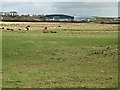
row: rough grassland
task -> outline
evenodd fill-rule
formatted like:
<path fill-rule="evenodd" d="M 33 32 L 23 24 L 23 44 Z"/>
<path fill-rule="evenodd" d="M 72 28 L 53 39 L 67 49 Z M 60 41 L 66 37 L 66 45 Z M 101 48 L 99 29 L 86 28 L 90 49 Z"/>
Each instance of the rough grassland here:
<path fill-rule="evenodd" d="M 117 50 L 118 44 L 117 25 L 91 24 L 59 23 L 3 23 L 2 25 L 6 27 L 11 27 L 15 29 L 15 31 L 11 31 L 3 30 L 2 33 L 2 46 L 3 52 L 2 50 L 3 66 L 3 88 L 17 88 L 15 87 L 24 88 L 61 88 L 59 87 L 66 88 L 114 88 L 118 86 L 118 48 Z M 57 31 L 57 33 L 42 33 L 42 29 L 47 25 L 49 30 Z M 29 24 L 30 26 L 31 24 L 31 30 L 26 32 L 24 27 Z M 22 28 L 22 31 L 18 31 L 17 28 Z M 59 28 L 58 25 L 62 25 Z"/>

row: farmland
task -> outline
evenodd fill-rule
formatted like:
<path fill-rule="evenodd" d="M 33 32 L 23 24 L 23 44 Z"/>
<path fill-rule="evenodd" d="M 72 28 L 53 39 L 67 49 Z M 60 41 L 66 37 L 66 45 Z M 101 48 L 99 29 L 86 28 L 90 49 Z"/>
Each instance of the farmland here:
<path fill-rule="evenodd" d="M 106 24 L 84 23 L 57 23 L 39 22 L 35 23 L 29 22 L 0 22 L 1 25 L 6 28 L 13 28 L 15 31 L 3 30 L 2 31 L 2 80 L 2 87 L 5 88 L 113 88 L 118 87 L 118 32 L 118 28 L 117 24 Z M 58 33 L 42 33 L 42 31 L 47 25 L 49 31 L 54 31 Z M 30 24 L 30 30 L 27 32 L 25 27 Z M 21 27 L 21 31 L 17 30 Z M 62 27 L 57 27 L 60 25 Z"/>

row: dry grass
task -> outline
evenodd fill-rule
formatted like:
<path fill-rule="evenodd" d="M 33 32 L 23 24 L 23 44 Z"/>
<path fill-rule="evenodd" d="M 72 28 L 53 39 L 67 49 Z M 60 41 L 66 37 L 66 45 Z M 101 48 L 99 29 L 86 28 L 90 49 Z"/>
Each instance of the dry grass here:
<path fill-rule="evenodd" d="M 53 22 L 55 23 L 45 22 L 0 22 L 0 23 L 2 26 L 6 26 L 6 28 L 9 27 L 15 28 L 16 29 L 20 27 L 20 28 L 24 28 L 27 26 L 25 25 L 30 25 L 33 30 L 36 29 L 42 29 L 47 26 L 49 30 L 50 29 L 67 29 L 82 30 L 117 30 L 118 29 L 118 25 L 116 24 L 102 24 L 88 23 L 57 23 Z M 60 25 L 62 27 L 57 27 Z"/>

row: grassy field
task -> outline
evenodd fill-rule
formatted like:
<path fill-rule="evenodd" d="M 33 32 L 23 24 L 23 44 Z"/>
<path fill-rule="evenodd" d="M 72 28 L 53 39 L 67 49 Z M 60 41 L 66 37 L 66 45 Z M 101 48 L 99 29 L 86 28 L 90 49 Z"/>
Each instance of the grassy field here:
<path fill-rule="evenodd" d="M 2 55 L 3 61 L 2 59 L 3 65 L 2 64 L 3 73 L 3 80 L 2 82 L 3 88 L 59 88 L 113 88 L 118 87 L 118 38 L 117 25 L 111 24 L 112 25 L 102 24 L 91 24 L 81 23 L 83 24 L 77 23 L 24 23 L 20 22 L 22 23 L 2 23 L 2 26 L 7 27 L 11 27 L 15 29 L 15 31 L 11 31 L 3 30 L 2 33 Z M 56 31 L 58 33 L 42 33 L 42 31 L 45 26 L 48 26 L 48 30 Z M 25 31 L 25 26 L 27 26 L 28 25 L 32 26 L 30 31 Z M 22 28 L 22 31 L 18 31 L 17 28 Z M 58 25 L 62 25 L 59 28 Z"/>
<path fill-rule="evenodd" d="M 0 30 L 0 88 L 2 88 L 2 30 Z"/>

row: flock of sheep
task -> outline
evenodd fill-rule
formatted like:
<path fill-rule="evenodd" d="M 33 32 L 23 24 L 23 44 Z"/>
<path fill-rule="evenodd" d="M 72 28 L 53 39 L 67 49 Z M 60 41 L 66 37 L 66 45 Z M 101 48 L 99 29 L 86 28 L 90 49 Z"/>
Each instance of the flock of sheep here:
<path fill-rule="evenodd" d="M 6 30 L 10 31 L 14 31 L 14 29 L 12 28 L 6 28 Z M 26 26 L 26 31 L 29 31 L 30 30 L 30 26 L 28 26 L 30 25 Z M 5 30 L 5 27 L 4 27 L 0 28 L 0 29 Z M 19 31 L 22 31 L 20 30 L 22 29 L 18 28 Z"/>
<path fill-rule="evenodd" d="M 43 29 L 43 33 L 58 33 L 55 31 L 50 31 L 49 32 L 48 27 L 46 27 Z M 12 28 L 6 28 L 5 30 L 5 27 L 1 27 L 0 29 L 4 30 L 13 31 L 15 30 Z M 28 31 L 30 30 L 30 25 L 29 25 L 25 27 L 27 32 Z M 23 29 L 19 28 L 17 29 L 20 31 Z M 60 25 L 57 27 L 62 27 Z"/>

